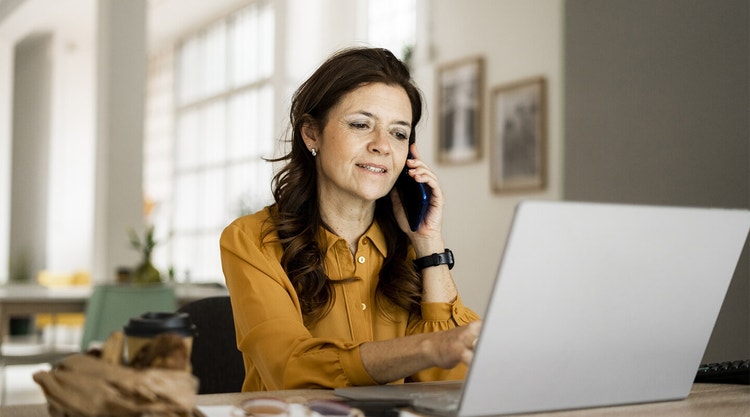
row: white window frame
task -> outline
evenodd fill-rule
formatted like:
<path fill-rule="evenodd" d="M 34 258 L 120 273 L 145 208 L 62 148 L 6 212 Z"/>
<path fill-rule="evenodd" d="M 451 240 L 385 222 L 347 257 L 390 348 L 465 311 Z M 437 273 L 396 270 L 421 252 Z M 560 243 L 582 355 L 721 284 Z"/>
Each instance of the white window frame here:
<path fill-rule="evenodd" d="M 273 166 L 262 158 L 272 157 L 276 140 L 274 117 L 277 87 L 274 83 L 276 23 L 274 1 L 258 0 L 188 36 L 171 51 L 151 60 L 147 125 L 144 171 L 145 206 L 153 208 L 147 219 L 154 225 L 156 238 L 161 242 L 154 252 L 154 265 L 177 282 L 223 282 L 218 245 L 219 236 L 224 227 L 236 217 L 258 210 L 271 202 L 270 186 Z M 168 71 L 164 67 L 171 61 L 172 86 L 167 87 Z M 233 34 L 242 38 L 241 42 L 233 42 Z M 240 29 L 261 28 L 257 31 Z M 256 64 L 242 66 L 242 62 Z M 165 110 L 171 106 L 170 114 Z"/>

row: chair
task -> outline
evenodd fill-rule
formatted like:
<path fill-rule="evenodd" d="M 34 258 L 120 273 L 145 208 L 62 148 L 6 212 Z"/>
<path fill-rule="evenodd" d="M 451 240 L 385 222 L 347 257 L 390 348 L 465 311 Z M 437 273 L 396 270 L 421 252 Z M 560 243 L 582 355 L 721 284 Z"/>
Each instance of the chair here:
<path fill-rule="evenodd" d="M 193 374 L 199 379 L 199 394 L 240 392 L 245 375 L 243 358 L 236 345 L 236 336 L 230 300 L 230 296 L 219 296 L 206 298 L 194 301 L 181 307 L 178 311 L 188 313 L 192 322 L 196 327 L 197 333 L 193 341 L 191 356 L 191 361 Z"/>
<path fill-rule="evenodd" d="M 95 286 L 86 307 L 84 325 L 80 350 L 85 351 L 92 347 L 92 342 L 99 343 L 105 341 L 113 331 L 122 330 L 130 318 L 139 316 L 147 312 L 173 312 L 177 307 L 177 301 L 174 289 L 168 286 L 158 285 L 114 285 L 109 284 Z"/>

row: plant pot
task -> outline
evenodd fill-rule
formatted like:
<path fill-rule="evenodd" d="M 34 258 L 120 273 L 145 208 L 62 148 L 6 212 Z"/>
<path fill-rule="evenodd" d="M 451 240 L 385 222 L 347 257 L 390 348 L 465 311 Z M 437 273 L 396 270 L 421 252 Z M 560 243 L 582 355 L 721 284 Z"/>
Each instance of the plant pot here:
<path fill-rule="evenodd" d="M 161 278 L 160 273 L 151 263 L 150 259 L 146 259 L 131 272 L 131 279 L 133 283 L 144 284 L 161 283 Z"/>

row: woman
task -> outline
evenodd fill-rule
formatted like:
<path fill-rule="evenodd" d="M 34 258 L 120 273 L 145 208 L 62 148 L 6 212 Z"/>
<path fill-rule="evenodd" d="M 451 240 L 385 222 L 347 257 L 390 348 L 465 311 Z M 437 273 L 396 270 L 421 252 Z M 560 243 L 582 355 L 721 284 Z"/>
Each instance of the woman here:
<path fill-rule="evenodd" d="M 444 198 L 435 174 L 421 161 L 414 142 L 416 126 L 421 116 L 422 99 L 404 64 L 385 49 L 358 48 L 341 51 L 330 58 L 294 93 L 291 109 L 291 152 L 279 159 L 288 163 L 274 178 L 274 204 L 257 213 L 236 219 L 221 235 L 221 260 L 233 307 L 238 344 L 247 367 L 243 391 L 303 388 L 320 388 L 462 378 L 471 359 L 480 324 L 477 315 L 462 304 L 446 263 L 417 269 L 414 260 L 445 251 L 441 227 Z M 409 229 L 394 183 L 406 163 L 410 176 L 432 188 L 430 204 L 423 221 L 414 233 Z M 406 161 L 409 150 L 415 158 Z"/>

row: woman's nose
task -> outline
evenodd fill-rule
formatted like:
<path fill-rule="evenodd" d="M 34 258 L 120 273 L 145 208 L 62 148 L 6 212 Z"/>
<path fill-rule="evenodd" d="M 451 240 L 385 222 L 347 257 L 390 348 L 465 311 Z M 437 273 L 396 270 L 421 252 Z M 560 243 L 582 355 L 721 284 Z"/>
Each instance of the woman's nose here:
<path fill-rule="evenodd" d="M 373 138 L 370 145 L 370 150 L 376 152 L 383 154 L 390 154 L 391 148 L 390 133 L 385 129 L 378 128 L 374 130 Z"/>

